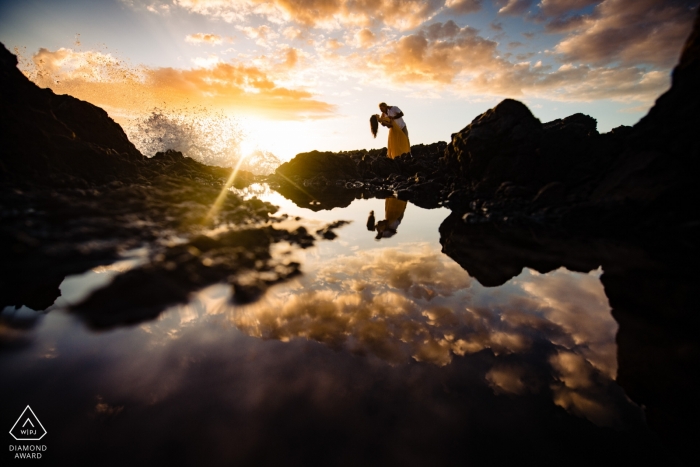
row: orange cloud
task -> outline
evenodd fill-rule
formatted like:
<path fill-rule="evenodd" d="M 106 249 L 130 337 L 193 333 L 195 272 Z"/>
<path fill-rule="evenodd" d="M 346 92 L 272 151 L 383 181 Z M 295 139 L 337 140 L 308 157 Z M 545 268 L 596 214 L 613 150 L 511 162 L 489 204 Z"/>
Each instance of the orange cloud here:
<path fill-rule="evenodd" d="M 230 43 L 233 39 L 229 37 L 223 37 L 219 35 L 213 34 L 197 33 L 195 34 L 186 35 L 185 40 L 186 42 L 196 44 L 202 44 L 217 45 L 221 44 L 225 41 Z"/>
<path fill-rule="evenodd" d="M 460 28 L 451 20 L 445 23 L 435 23 L 415 34 L 404 36 L 393 42 L 388 43 L 383 49 L 381 55 L 372 63 L 377 67 L 384 70 L 397 81 L 451 83 L 457 75 L 467 70 L 479 70 L 499 65 L 499 61 L 496 57 L 497 43 L 478 36 L 475 30 L 468 27 Z"/>
<path fill-rule="evenodd" d="M 448 0 L 444 3 L 446 7 L 451 9 L 457 13 L 463 13 L 463 14 L 475 12 L 481 10 L 481 0 Z"/>
<path fill-rule="evenodd" d="M 164 105 L 173 107 L 202 106 L 216 110 L 235 111 L 240 114 L 251 114 L 280 119 L 294 119 L 300 117 L 319 118 L 331 115 L 335 111 L 332 105 L 314 98 L 308 91 L 278 86 L 274 80 L 274 72 L 238 63 L 216 62 L 212 66 L 189 69 L 132 67 L 107 54 L 99 52 L 76 52 L 70 49 L 60 49 L 56 51 L 41 49 L 33 58 L 33 69 L 23 70 L 38 85 L 51 88 L 54 92 L 70 94 L 105 108 L 114 114 L 131 114 L 150 110 Z M 296 51 L 289 48 L 280 67 L 284 69 L 296 63 Z"/>
<path fill-rule="evenodd" d="M 290 21 L 309 27 L 323 26 L 332 27 L 352 25 L 365 26 L 382 24 L 401 29 L 411 29 L 431 18 L 444 6 L 444 0 L 279 0 L 268 1 L 260 0 L 236 1 L 211 0 L 177 0 L 177 5 L 190 11 L 209 16 L 217 17 L 229 22 L 239 20 L 253 14 L 262 15 L 272 22 Z M 472 0 L 453 2 L 464 11 L 475 11 L 475 6 L 479 3 Z"/>
<path fill-rule="evenodd" d="M 376 41 L 376 36 L 370 29 L 364 28 L 355 33 L 353 42 L 356 47 L 361 48 L 367 48 L 373 45 Z"/>
<path fill-rule="evenodd" d="M 518 97 L 524 95 L 555 99 L 588 101 L 602 99 L 614 99 L 622 101 L 638 101 L 650 103 L 670 85 L 668 72 L 656 70 L 649 71 L 633 66 L 599 67 L 567 63 L 554 70 L 538 61 L 535 65 L 528 61 L 527 53 L 516 57 L 520 62 L 509 61 L 510 54 L 499 54 L 497 42 L 480 37 L 475 30 L 469 27 L 459 28 L 452 20 L 445 23 L 435 23 L 413 34 L 401 37 L 384 45 L 379 51 L 377 58 L 368 61 L 370 69 L 376 69 L 395 83 L 436 84 L 447 86 L 459 93 Z"/>

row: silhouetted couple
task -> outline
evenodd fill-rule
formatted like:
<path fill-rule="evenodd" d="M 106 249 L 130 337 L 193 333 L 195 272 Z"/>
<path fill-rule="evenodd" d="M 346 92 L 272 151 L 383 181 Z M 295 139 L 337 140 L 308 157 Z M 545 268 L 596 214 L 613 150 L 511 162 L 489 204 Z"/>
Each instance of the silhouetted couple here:
<path fill-rule="evenodd" d="M 389 106 L 383 102 L 378 105 L 382 113 L 373 115 L 370 119 L 370 125 L 372 134 L 376 138 L 379 124 L 389 128 L 389 132 L 387 148 L 387 156 L 392 159 L 406 153 L 410 153 L 410 143 L 406 124 L 403 119 L 404 114 L 397 106 Z"/>

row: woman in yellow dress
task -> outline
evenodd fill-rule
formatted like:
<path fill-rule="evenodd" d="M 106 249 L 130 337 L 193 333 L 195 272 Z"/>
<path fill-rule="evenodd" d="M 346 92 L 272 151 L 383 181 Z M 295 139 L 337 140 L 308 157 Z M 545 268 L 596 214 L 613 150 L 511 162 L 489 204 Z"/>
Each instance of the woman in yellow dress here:
<path fill-rule="evenodd" d="M 408 137 L 393 119 L 387 116 L 374 114 L 370 119 L 371 132 L 376 139 L 378 127 L 380 123 L 384 126 L 389 128 L 388 142 L 387 147 L 387 156 L 392 159 L 406 153 L 410 153 L 410 147 Z"/>

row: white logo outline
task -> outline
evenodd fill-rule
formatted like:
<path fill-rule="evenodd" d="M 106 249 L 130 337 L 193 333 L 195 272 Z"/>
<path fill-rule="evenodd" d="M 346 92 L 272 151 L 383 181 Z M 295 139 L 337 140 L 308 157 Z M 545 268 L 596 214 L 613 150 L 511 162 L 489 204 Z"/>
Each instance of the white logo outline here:
<path fill-rule="evenodd" d="M 25 409 L 21 414 L 15 423 L 12 427 L 9 432 L 17 441 L 39 441 L 47 434 L 47 430 L 43 426 L 43 425 L 38 418 L 29 405 Z M 38 437 L 30 438 L 17 438 L 13 433 L 13 431 L 17 425 L 22 419 L 27 411 L 28 409 L 36 420 L 43 431 L 43 434 L 37 438 Z M 27 421 L 34 427 L 30 419 L 27 416 Z M 26 420 L 24 424 L 22 427 L 26 424 Z"/>

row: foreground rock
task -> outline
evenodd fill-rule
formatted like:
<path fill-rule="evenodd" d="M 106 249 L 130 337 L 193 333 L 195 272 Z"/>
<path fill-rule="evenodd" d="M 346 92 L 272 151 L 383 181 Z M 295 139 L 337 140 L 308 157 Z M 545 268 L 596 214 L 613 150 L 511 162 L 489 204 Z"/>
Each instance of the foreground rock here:
<path fill-rule="evenodd" d="M 40 89 L 18 71 L 16 57 L 0 46 L 0 127 L 3 149 L 0 164 L 0 240 L 3 260 L 0 264 L 0 308 L 25 305 L 35 310 L 47 309 L 61 294 L 59 287 L 66 275 L 81 273 L 96 266 L 113 262 L 130 250 L 145 246 L 147 253 L 134 268 L 74 307 L 92 326 L 103 327 L 152 318 L 169 305 L 188 302 L 190 293 L 223 280 L 232 286 L 233 299 L 244 302 L 255 299 L 267 286 L 298 274 L 298 264 L 271 257 L 269 250 L 274 243 L 282 241 L 304 248 L 331 234 L 332 228 L 315 237 L 302 227 L 292 231 L 274 227 L 281 218 L 271 217 L 278 208 L 255 198 L 246 200 L 226 190 L 231 169 L 205 166 L 173 150 L 148 158 L 139 153 L 120 128 L 102 109 L 69 96 L 58 96 L 48 89 Z M 240 172 L 232 184 L 241 188 L 254 179 L 252 175 Z"/>

